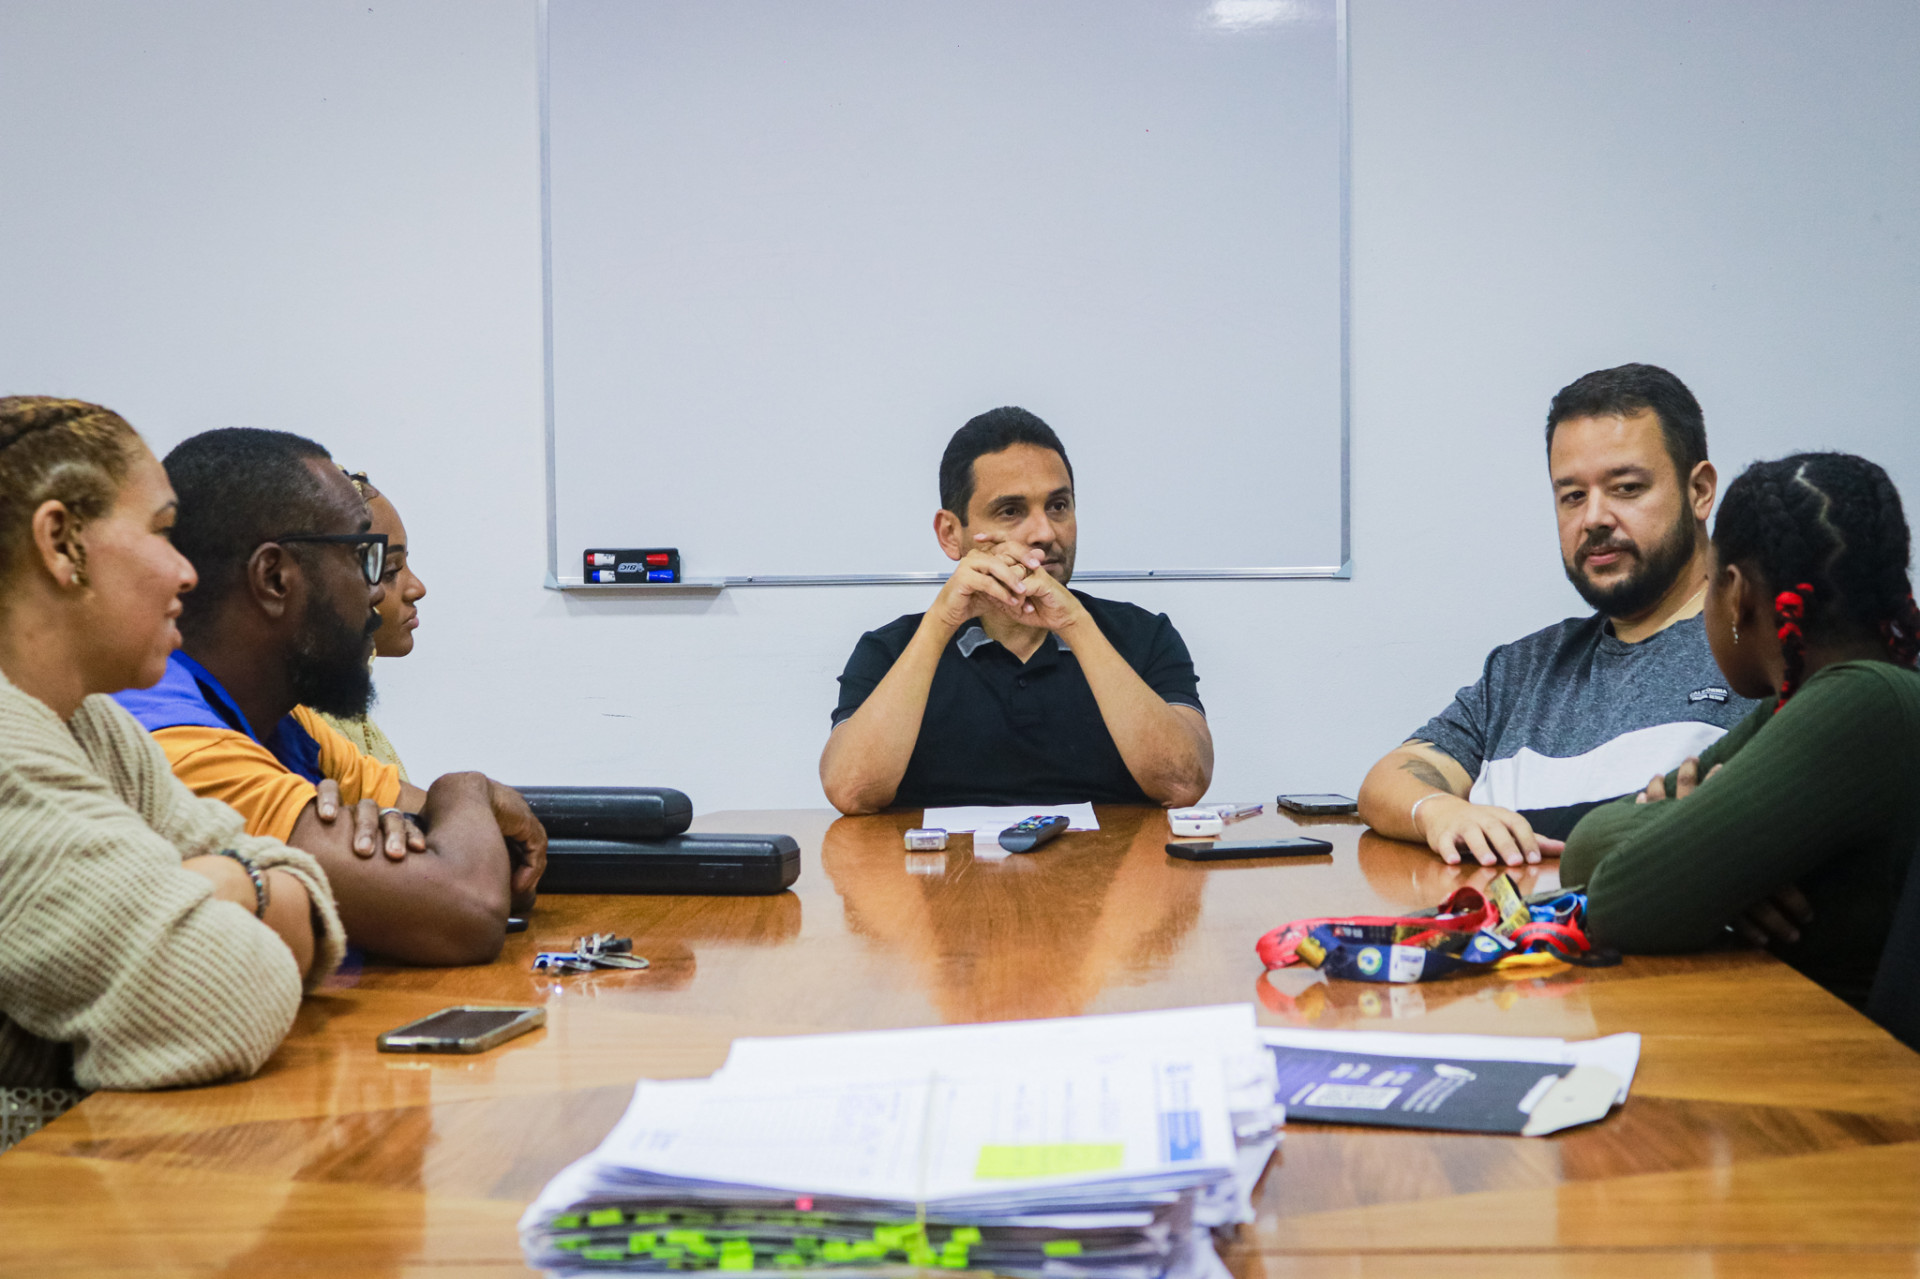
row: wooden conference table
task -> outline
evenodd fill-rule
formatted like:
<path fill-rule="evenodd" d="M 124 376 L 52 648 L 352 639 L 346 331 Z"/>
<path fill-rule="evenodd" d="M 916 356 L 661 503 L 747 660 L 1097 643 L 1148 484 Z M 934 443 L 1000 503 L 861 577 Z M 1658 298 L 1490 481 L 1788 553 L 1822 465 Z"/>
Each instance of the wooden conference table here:
<path fill-rule="evenodd" d="M 1102 831 L 1067 835 L 1033 856 L 976 865 L 965 837 L 945 854 L 904 855 L 900 835 L 914 816 L 835 820 L 824 811 L 718 813 L 697 828 L 790 832 L 802 842 L 805 867 L 794 891 L 776 898 L 548 897 L 495 965 L 456 971 L 364 966 L 308 1001 L 289 1040 L 257 1079 L 168 1095 L 98 1094 L 0 1159 L 0 1271 L 33 1275 L 137 1273 L 451 1276 L 524 1274 L 514 1229 L 520 1210 L 559 1168 L 594 1145 L 622 1111 L 635 1078 L 703 1075 L 719 1065 L 733 1036 L 1056 1016 L 1252 1000 L 1265 1023 L 1584 1037 L 1633 1030 L 1646 1037 L 1631 1101 L 1602 1124 L 1544 1139 L 1415 1134 L 1293 1124 L 1259 1191 L 1259 1219 L 1223 1252 L 1239 1279 L 1311 1276 L 1913 1275 L 1920 1266 L 1920 1058 L 1779 962 L 1753 951 L 1403 987 L 1324 982 L 1311 970 L 1262 975 L 1252 944 L 1265 929 L 1295 917 L 1426 907 L 1490 872 L 1444 867 L 1423 850 L 1377 838 L 1346 818 L 1311 823 L 1336 851 L 1307 861 L 1197 865 L 1165 856 L 1166 820 L 1158 810 L 1102 809 Z M 543 1002 L 549 1027 L 476 1059 L 376 1055 L 375 1034 L 454 1002 Z M 653 968 L 552 978 L 530 971 L 532 954 L 596 929 L 631 935 Z M 1291 829 L 1295 823 L 1271 813 L 1234 828 L 1237 836 Z M 1526 890 L 1553 886 L 1550 864 L 1520 876 Z"/>

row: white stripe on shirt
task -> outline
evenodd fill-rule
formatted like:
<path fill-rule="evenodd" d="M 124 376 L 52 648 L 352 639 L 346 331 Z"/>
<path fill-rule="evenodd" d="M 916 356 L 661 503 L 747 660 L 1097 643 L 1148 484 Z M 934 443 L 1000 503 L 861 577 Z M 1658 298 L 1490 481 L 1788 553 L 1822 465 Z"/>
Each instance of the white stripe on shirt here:
<path fill-rule="evenodd" d="M 1468 797 L 1473 803 L 1495 805 L 1517 811 L 1551 809 L 1613 798 L 1643 788 L 1654 775 L 1668 772 L 1688 757 L 1697 755 L 1727 731 L 1714 724 L 1681 720 L 1627 732 L 1580 756 L 1549 757 L 1524 748 L 1509 758 L 1485 761 Z"/>

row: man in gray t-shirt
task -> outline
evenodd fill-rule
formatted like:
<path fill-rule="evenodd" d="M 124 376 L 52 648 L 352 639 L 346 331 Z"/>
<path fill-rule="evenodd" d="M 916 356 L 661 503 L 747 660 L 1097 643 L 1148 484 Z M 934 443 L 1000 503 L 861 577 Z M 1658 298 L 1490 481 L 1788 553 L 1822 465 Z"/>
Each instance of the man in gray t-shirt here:
<path fill-rule="evenodd" d="M 1557 852 L 1579 817 L 1598 804 L 1633 791 L 1704 749 L 1753 708 L 1728 689 L 1708 648 L 1701 616 L 1708 571 L 1707 524 L 1717 486 L 1698 403 L 1677 377 L 1654 366 L 1634 364 L 1588 374 L 1558 392 L 1549 410 L 1546 433 L 1563 562 L 1569 580 L 1597 613 L 1563 622 L 1492 651 L 1477 682 L 1371 769 L 1360 792 L 1360 815 L 1382 834 L 1426 843 L 1450 864 L 1468 853 L 1481 863 L 1534 861 Z"/>

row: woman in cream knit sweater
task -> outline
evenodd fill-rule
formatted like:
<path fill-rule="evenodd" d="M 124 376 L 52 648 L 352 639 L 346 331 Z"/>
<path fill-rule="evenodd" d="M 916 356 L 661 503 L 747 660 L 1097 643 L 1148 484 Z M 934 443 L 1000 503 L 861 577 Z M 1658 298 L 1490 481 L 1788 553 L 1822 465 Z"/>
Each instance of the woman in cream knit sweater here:
<path fill-rule="evenodd" d="M 174 498 L 161 465 L 123 419 L 95 405 L 42 397 L 0 398 L 0 886 L 0 1149 L 92 1089 L 151 1089 L 246 1076 L 260 1069 L 290 1028 L 302 996 L 337 967 L 344 941 L 325 876 L 311 857 L 277 842 L 245 835 L 241 817 L 218 802 L 197 798 L 175 779 L 161 750 L 106 693 L 156 682 L 176 645 L 180 595 L 194 586 L 193 568 L 170 545 Z"/>

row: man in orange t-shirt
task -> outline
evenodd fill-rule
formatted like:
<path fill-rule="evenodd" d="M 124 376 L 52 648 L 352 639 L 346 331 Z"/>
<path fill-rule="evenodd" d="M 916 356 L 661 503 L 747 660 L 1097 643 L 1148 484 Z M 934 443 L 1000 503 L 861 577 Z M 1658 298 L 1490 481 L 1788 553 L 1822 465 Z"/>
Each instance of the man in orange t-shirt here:
<path fill-rule="evenodd" d="M 350 716 L 364 713 L 371 698 L 371 638 L 377 625 L 384 538 L 370 533 L 366 505 L 321 445 L 288 433 L 238 428 L 205 432 L 178 445 L 164 463 L 180 503 L 174 543 L 194 563 L 200 585 L 183 599 L 182 639 L 159 685 L 116 695 L 161 745 L 179 778 L 198 794 L 226 802 L 244 816 L 249 832 L 270 836 L 314 854 L 328 874 L 350 942 L 370 951 L 416 964 L 487 963 L 500 951 L 508 913 L 529 910 L 544 862 L 545 834 L 518 792 L 476 773 L 447 774 L 424 790 L 401 781 L 396 768 L 362 755 L 311 710 Z M 388 820 L 378 841 L 354 822 L 327 820 L 320 784 L 330 779 L 348 806 L 371 800 Z"/>
<path fill-rule="evenodd" d="M 174 652 L 161 682 L 148 690 L 130 690 L 118 697 L 160 743 L 176 774 L 198 795 L 221 800 L 244 816 L 249 832 L 291 843 L 303 812 L 318 797 L 317 783 L 332 778 L 345 805 L 371 800 L 383 810 L 402 808 L 402 785 L 397 768 L 366 756 L 306 707 L 297 707 L 263 740 L 256 737 L 243 712 L 214 674 L 183 650 Z"/>

